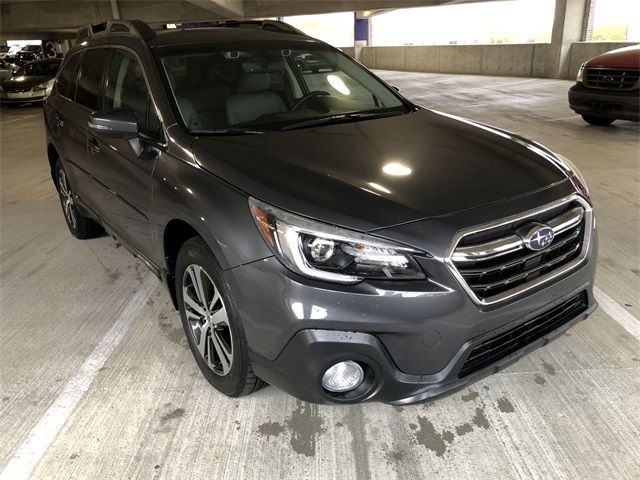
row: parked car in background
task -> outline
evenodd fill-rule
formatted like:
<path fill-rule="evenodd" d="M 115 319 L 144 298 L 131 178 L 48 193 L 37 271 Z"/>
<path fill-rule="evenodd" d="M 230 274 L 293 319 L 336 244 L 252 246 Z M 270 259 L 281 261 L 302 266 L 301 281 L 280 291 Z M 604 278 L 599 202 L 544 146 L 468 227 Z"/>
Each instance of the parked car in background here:
<path fill-rule="evenodd" d="M 61 63 L 61 59 L 46 59 L 30 62 L 19 68 L 15 74 L 0 84 L 0 102 L 5 103 L 20 103 L 37 102 L 42 101 L 51 89 L 54 80 Z"/>
<path fill-rule="evenodd" d="M 36 60 L 43 59 L 44 57 L 43 51 L 41 45 L 27 45 L 20 50 L 16 54 L 16 59 L 17 63 L 22 64 Z"/>
<path fill-rule="evenodd" d="M 11 47 L 6 45 L 0 45 L 0 59 L 3 59 L 10 53 Z"/>
<path fill-rule="evenodd" d="M 330 71 L 334 68 L 325 61 L 317 56 L 310 53 L 306 53 L 295 56 L 295 60 L 297 65 L 303 72 L 309 72 L 316 73 L 322 70 Z"/>
<path fill-rule="evenodd" d="M 0 58 L 0 82 L 6 80 L 12 76 L 14 72 L 13 71 L 10 64 L 4 60 Z"/>
<path fill-rule="evenodd" d="M 608 125 L 618 119 L 623 120 L 640 121 L 640 45 L 614 50 L 590 59 L 581 66 L 577 75 L 576 84 L 569 90 L 569 102 L 571 109 L 582 116 L 585 121 L 593 125 Z"/>

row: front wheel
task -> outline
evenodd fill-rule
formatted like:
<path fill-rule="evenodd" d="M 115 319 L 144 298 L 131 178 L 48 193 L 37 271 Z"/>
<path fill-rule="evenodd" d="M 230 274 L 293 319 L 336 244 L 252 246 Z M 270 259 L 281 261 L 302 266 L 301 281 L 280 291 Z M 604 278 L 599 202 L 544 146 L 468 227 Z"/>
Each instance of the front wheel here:
<path fill-rule="evenodd" d="M 217 261 L 204 241 L 199 237 L 195 237 L 184 243 L 176 261 L 175 284 L 179 309 L 183 326 L 190 348 L 201 371 L 209 383 L 223 394 L 232 397 L 245 396 L 265 385 L 254 373 L 248 357 L 248 348 L 242 324 L 233 301 L 229 287 L 222 275 Z"/>
<path fill-rule="evenodd" d="M 76 202 L 76 197 L 73 191 L 67 175 L 61 161 L 58 160 L 56 166 L 55 183 L 60 199 L 63 212 L 68 228 L 72 235 L 79 239 L 88 239 L 97 237 L 103 235 L 104 231 L 98 223 L 82 214 Z"/>
<path fill-rule="evenodd" d="M 601 117 L 590 115 L 582 115 L 582 118 L 588 123 L 592 125 L 599 126 L 606 126 L 611 124 L 616 120 L 614 119 Z"/>

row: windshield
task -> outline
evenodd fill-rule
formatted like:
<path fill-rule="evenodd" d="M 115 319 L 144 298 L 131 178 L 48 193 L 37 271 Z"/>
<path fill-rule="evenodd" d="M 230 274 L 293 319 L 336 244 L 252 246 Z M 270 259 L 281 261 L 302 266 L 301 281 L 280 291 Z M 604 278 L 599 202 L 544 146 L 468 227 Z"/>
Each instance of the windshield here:
<path fill-rule="evenodd" d="M 379 114 L 407 113 L 408 109 L 398 96 L 363 68 L 341 53 L 326 46 L 299 42 L 295 48 L 265 43 L 246 46 L 234 45 L 239 50 L 231 50 L 218 45 L 194 51 L 193 47 L 161 52 L 160 62 L 184 125 L 191 131 L 217 131 L 233 129 L 239 133 L 241 129 L 278 130 L 300 124 L 300 128 L 312 125 L 314 119 L 337 120 L 341 116 L 356 120 L 356 113 L 368 113 L 367 119 Z"/>
<path fill-rule="evenodd" d="M 0 53 L 4 53 L 9 52 L 10 48 L 9 46 L 0 46 Z"/>
<path fill-rule="evenodd" d="M 51 76 L 55 76 L 59 68 L 60 64 L 59 62 L 47 62 L 45 63 L 30 63 L 20 68 L 16 73 L 16 75 L 34 75 Z"/>

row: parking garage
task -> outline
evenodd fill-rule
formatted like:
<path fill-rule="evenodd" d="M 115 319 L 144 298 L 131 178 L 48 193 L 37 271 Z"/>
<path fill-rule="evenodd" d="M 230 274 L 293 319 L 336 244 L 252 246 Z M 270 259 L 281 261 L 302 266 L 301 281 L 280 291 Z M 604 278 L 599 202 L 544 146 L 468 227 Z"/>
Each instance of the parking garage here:
<path fill-rule="evenodd" d="M 444 1 L 440 0 L 264 1 L 251 0 L 34 2 L 6 0 L 0 5 L 4 68 L 0 116 L 0 479 L 205 478 L 639 478 L 640 425 L 640 132 L 632 112 L 638 112 L 640 11 L 633 0 L 566 0 Z M 113 26 L 128 29 L 124 37 L 152 49 L 172 48 L 173 59 L 147 63 L 136 53 L 159 112 L 164 142 L 155 142 L 151 130 L 104 143 L 102 153 L 129 145 L 138 157 L 112 171 L 136 178 L 123 193 L 88 182 L 83 194 L 75 173 L 68 178 L 77 195 L 66 196 L 57 163 L 67 172 L 95 149 L 86 134 L 127 120 L 87 110 L 75 155 L 66 151 L 71 111 L 53 128 L 51 109 L 81 97 L 59 99 L 63 74 L 43 76 L 19 93 L 10 82 L 65 61 L 119 37 Z M 457 252 L 496 238 L 513 225 L 518 243 L 540 240 L 523 232 L 533 207 L 563 217 L 579 208 L 582 222 L 581 256 L 554 257 L 564 270 L 525 276 L 475 286 L 462 272 Z M 183 293 L 170 289 L 181 264 L 198 267 L 197 252 L 187 261 L 177 252 L 196 237 L 206 252 L 212 291 L 223 290 L 230 322 L 242 323 L 257 378 L 249 377 L 242 396 L 226 396 L 215 382 L 247 361 L 230 328 L 230 356 L 203 363 L 185 325 L 204 308 L 198 334 L 220 309 L 189 306 L 184 298 L 197 282 L 183 284 Z M 142 171 L 155 180 L 148 193 L 165 213 L 180 194 L 159 196 L 169 182 L 187 198 L 203 195 L 205 206 L 180 200 L 183 211 L 204 208 L 203 223 L 229 222 L 243 235 L 226 236 L 231 226 L 206 235 L 200 226 L 159 214 L 151 218 L 147 243 L 162 246 L 159 261 L 126 236 L 137 225 L 116 210 L 67 212 L 77 204 L 146 191 Z M 308 100 L 274 93 L 281 63 L 299 74 L 290 77 L 323 89 L 313 102 L 372 90 L 375 103 L 406 102 L 411 111 L 372 120 L 339 110 L 319 120 L 302 116 Z M 244 40 L 252 31 L 279 46 L 261 57 L 248 47 L 224 47 L 215 66 L 232 61 L 242 73 L 236 92 L 228 69 L 188 76 L 170 39 L 180 35 L 199 43 L 207 31 L 228 32 Z M 385 270 L 385 280 L 353 267 L 348 274 L 357 280 L 340 284 L 338 267 L 321 267 L 355 248 L 375 252 L 376 261 L 406 255 Z M 209 97 L 224 96 L 237 113 L 271 103 L 282 106 L 274 123 L 232 122 L 198 111 Z M 305 269 L 297 266 L 268 234 L 289 228 L 316 233 Z M 523 341 L 466 377 L 468 353 L 493 351 L 506 334 Z M 375 86 L 348 58 L 281 44 L 311 42 L 310 37 L 326 42 L 374 72 Z M 552 317 L 584 288 L 581 314 L 531 328 L 532 322 Z M 539 188 L 557 157 L 570 159 L 569 177 Z M 456 341 L 462 346 L 444 369 L 417 360 L 444 361 L 430 351 Z M 568 93 L 577 86 L 595 96 L 584 110 L 571 108 Z M 286 325 L 270 316 L 275 301 L 286 300 L 292 322 Z M 127 62 L 111 54 L 116 90 Z M 228 80 L 228 92 L 196 82 L 204 77 Z M 394 373 L 363 348 L 375 341 Z M 566 233 L 550 215 L 542 219 L 562 242 Z M 411 279 L 392 280 L 400 265 L 413 269 Z M 113 107 L 128 108 L 126 93 L 109 97 Z M 101 87 L 110 96 L 111 69 L 106 69 Z M 96 223 L 78 240 L 78 221 Z M 373 270 L 379 265 L 361 252 L 358 262 Z M 510 211 L 496 196 L 505 194 L 516 203 Z M 552 187 L 564 193 L 547 209 Z M 525 194 L 512 193 L 518 184 L 536 186 Z M 316 380 L 304 375 L 324 360 Z M 163 152 L 149 161 L 146 144 Z M 434 246 L 439 236 L 447 238 L 440 255 Z M 332 339 L 328 354 L 321 344 L 322 336 Z M 383 174 L 370 173 L 381 158 Z M 204 49 L 190 46 L 188 60 Z M 301 344 L 300 331 L 316 340 Z M 601 54 L 624 48 L 622 57 Z M 269 96 L 259 89 L 269 78 Z M 238 194 L 247 212 L 235 208 Z M 170 95 L 185 81 L 184 93 Z"/>

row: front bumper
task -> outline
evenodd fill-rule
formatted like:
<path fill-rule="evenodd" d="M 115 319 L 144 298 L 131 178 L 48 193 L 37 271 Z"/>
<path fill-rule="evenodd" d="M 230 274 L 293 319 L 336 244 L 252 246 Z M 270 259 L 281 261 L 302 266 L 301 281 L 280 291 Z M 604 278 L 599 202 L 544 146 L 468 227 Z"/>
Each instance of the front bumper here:
<path fill-rule="evenodd" d="M 0 92 L 0 102 L 6 104 L 19 104 L 41 102 L 45 99 L 45 92 L 41 91 L 35 92 L 29 91 L 27 92 L 18 92 L 14 93 L 6 92 Z"/>
<path fill-rule="evenodd" d="M 587 88 L 579 84 L 575 84 L 569 91 L 568 95 L 570 108 L 580 115 L 589 115 L 607 118 L 636 121 L 640 121 L 640 90 L 624 91 L 611 91 Z"/>
<path fill-rule="evenodd" d="M 271 384 L 303 400 L 318 403 L 351 403 L 375 400 L 396 405 L 404 405 L 424 401 L 462 388 L 488 375 L 496 373 L 528 353 L 546 344 L 589 315 L 597 308 L 597 303 L 591 298 L 590 305 L 558 327 L 511 353 L 486 366 L 467 375 L 462 375 L 461 371 L 476 346 L 500 334 L 493 331 L 484 336 L 468 341 L 454 356 L 444 370 L 432 375 L 408 375 L 399 370 L 378 338 L 372 334 L 323 330 L 304 330 L 296 334 L 276 361 L 269 361 L 253 352 L 250 356 L 256 374 Z M 320 387 L 323 372 L 332 364 L 345 360 L 353 360 L 363 365 L 367 374 L 363 383 L 352 396 L 332 396 Z M 528 320 L 522 319 L 504 327 L 501 331 L 509 331 Z M 581 292 L 587 299 L 591 293 Z"/>
<path fill-rule="evenodd" d="M 484 307 L 476 305 L 455 282 L 438 286 L 426 281 L 414 282 L 413 290 L 393 291 L 382 285 L 360 285 L 331 289 L 299 277 L 285 269 L 273 257 L 227 271 L 226 276 L 233 291 L 247 337 L 252 364 L 257 375 L 269 383 L 298 398 L 315 403 L 348 403 L 370 401 L 403 404 L 425 400 L 461 387 L 481 377 L 495 372 L 532 350 L 545 344 L 593 312 L 598 307 L 592 291 L 595 272 L 596 238 L 594 234 L 588 256 L 583 265 L 561 279 L 523 297 L 500 306 Z M 475 347 L 487 340 L 526 323 L 581 293 L 585 294 L 584 308 L 564 320 L 556 327 L 468 375 L 460 376 L 463 365 Z M 355 360 L 370 367 L 373 378 L 372 388 L 350 398 L 331 397 L 321 386 L 320 380 L 327 367 L 344 360 Z"/>

